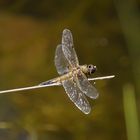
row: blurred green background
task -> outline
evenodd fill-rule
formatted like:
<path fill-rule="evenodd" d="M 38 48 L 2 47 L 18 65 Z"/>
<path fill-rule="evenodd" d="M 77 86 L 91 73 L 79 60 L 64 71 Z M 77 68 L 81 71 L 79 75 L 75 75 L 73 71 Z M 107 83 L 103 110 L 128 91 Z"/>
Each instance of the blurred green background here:
<path fill-rule="evenodd" d="M 0 90 L 29 86 L 35 85 L 39 83 L 58 76 L 54 64 L 54 55 L 57 44 L 61 43 L 61 37 L 63 29 L 67 28 L 71 30 L 73 34 L 75 47 L 81 64 L 91 63 L 97 66 L 98 70 L 94 76 L 103 76 L 115 74 L 116 78 L 108 80 L 97 81 L 95 85 L 100 94 L 99 98 L 95 100 L 88 99 L 92 107 L 92 112 L 88 115 L 84 114 L 76 108 L 74 104 L 70 101 L 62 87 L 51 87 L 40 89 L 4 94 L 0 94 L 0 140 L 87 140 L 91 139 L 98 140 L 140 140 L 139 117 L 140 113 L 140 25 L 140 1 L 136 0 L 106 0 L 102 1 L 92 0 L 79 0 L 75 1 L 55 0 L 6 0 L 1 0 L 0 3 Z"/>

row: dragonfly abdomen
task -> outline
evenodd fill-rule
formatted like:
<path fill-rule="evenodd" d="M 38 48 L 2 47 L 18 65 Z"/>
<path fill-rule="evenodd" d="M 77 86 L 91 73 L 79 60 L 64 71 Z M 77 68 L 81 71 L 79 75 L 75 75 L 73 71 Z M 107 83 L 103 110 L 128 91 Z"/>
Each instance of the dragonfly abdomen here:
<path fill-rule="evenodd" d="M 68 73 L 56 78 L 46 81 L 40 84 L 41 85 L 49 85 L 57 83 L 64 83 L 62 82 L 73 77 L 73 75 L 75 75 L 78 71 L 80 69 L 76 69 L 72 71 L 71 71 Z"/>
<path fill-rule="evenodd" d="M 70 72 L 68 73 L 54 79 L 53 81 L 56 82 L 60 82 L 61 83 L 66 80 L 72 77 L 72 72 Z"/>
<path fill-rule="evenodd" d="M 49 85 L 54 83 L 53 80 L 48 80 L 50 81 L 46 81 L 39 84 L 40 85 Z"/>
<path fill-rule="evenodd" d="M 57 83 L 61 83 L 67 79 L 71 77 L 72 77 L 70 73 L 72 72 L 70 72 L 68 73 L 56 78 L 43 82 L 40 84 L 38 85 L 49 85 Z"/>

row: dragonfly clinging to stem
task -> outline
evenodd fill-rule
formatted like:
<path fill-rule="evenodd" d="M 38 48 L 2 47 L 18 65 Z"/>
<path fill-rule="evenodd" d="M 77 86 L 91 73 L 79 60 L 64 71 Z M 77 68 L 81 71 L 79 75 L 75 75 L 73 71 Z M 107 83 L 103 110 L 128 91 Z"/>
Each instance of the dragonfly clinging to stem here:
<path fill-rule="evenodd" d="M 58 86 L 62 85 L 64 88 L 68 96 L 71 100 L 82 112 L 86 114 L 90 113 L 91 109 L 90 105 L 86 97 L 87 96 L 91 98 L 91 99 L 95 99 L 97 98 L 99 94 L 95 87 L 92 85 L 91 84 L 89 81 L 94 81 L 98 80 L 109 79 L 115 77 L 114 75 L 101 77 L 92 78 L 88 78 L 88 74 L 89 75 L 93 74 L 96 70 L 96 66 L 92 65 L 93 64 L 87 65 L 79 65 L 79 61 L 75 50 L 73 46 L 73 39 L 71 31 L 67 29 L 64 29 L 62 35 L 62 40 L 61 44 L 57 46 L 55 54 L 55 64 L 57 71 L 60 76 L 56 78 L 43 82 L 38 85 L 29 87 L 25 87 L 21 88 L 13 89 L 8 90 L 0 91 L 0 94 L 4 93 L 20 91 L 26 90 L 33 89 L 41 88 L 51 86 Z"/>

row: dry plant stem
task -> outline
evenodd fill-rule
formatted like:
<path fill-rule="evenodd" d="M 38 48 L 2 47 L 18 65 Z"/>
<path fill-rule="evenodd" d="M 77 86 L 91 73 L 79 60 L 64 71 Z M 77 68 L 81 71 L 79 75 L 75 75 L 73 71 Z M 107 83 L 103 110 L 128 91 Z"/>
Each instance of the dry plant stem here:
<path fill-rule="evenodd" d="M 22 91 L 34 89 L 42 88 L 52 86 L 61 86 L 61 83 L 52 83 L 54 84 L 43 85 L 39 85 L 27 87 L 12 89 L 0 91 L 0 94 L 13 92 Z M 94 81 L 99 80 L 110 79 L 116 77 L 113 75 L 109 76 L 100 77 L 92 78 L 88 78 L 89 81 Z"/>

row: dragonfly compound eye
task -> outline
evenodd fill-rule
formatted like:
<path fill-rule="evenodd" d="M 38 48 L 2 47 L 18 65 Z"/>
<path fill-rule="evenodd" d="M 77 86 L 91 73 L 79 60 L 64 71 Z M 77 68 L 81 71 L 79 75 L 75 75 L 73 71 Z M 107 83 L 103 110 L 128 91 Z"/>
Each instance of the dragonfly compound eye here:
<path fill-rule="evenodd" d="M 93 65 L 88 65 L 88 68 L 91 68 L 92 66 Z"/>

